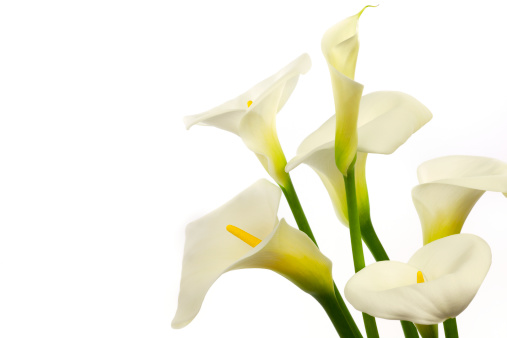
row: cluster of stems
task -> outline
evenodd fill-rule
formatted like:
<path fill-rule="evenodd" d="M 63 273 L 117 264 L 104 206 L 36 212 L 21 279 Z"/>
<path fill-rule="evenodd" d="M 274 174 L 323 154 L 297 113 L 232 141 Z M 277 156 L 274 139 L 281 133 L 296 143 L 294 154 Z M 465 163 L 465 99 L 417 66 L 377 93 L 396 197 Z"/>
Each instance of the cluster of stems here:
<path fill-rule="evenodd" d="M 350 235 L 354 267 L 356 273 L 365 267 L 365 263 L 362 242 L 366 244 L 376 261 L 390 260 L 375 231 L 371 220 L 367 189 L 363 193 L 367 196 L 359 213 L 356 193 L 355 170 L 355 157 L 344 177 L 347 201 Z M 328 315 L 340 337 L 362 338 L 362 334 L 350 313 L 335 283 L 334 288 L 334 295 L 328 295 L 316 297 Z M 311 240 L 318 246 L 317 242 L 303 210 L 289 175 L 286 185 L 280 186 L 291 209 L 299 229 L 308 235 Z M 438 330 L 417 330 L 415 325 L 408 321 L 400 321 L 405 338 L 418 338 L 420 333 L 423 338 L 429 338 L 438 337 Z M 362 312 L 367 338 L 378 338 L 379 336 L 375 318 Z M 458 338 L 456 319 L 452 318 L 444 322 L 444 327 L 446 338 Z"/>

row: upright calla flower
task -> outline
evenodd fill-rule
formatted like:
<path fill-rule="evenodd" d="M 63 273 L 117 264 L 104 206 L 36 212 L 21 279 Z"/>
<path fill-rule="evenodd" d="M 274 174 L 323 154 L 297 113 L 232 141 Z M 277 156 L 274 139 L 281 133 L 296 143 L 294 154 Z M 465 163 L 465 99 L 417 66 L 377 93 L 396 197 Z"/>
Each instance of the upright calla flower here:
<path fill-rule="evenodd" d="M 365 169 L 367 153 L 391 154 L 400 146 L 415 132 L 431 119 L 432 115 L 426 107 L 414 98 L 402 92 L 384 91 L 370 93 L 362 97 L 357 122 L 357 130 L 358 138 L 356 168 L 356 183 L 359 209 L 369 207 L 365 179 Z M 301 163 L 305 163 L 315 170 L 323 182 L 330 196 L 337 215 L 342 223 L 348 225 L 347 206 L 344 183 L 341 172 L 337 169 L 334 163 L 335 147 L 334 137 L 336 116 L 333 116 L 320 127 L 306 138 L 299 147 L 296 155 L 288 164 L 285 170 L 290 171 Z"/>
<path fill-rule="evenodd" d="M 277 183 L 283 186 L 287 184 L 288 177 L 285 171 L 286 159 L 277 136 L 276 127 L 276 115 L 282 108 L 295 88 L 300 75 L 305 73 L 311 68 L 311 60 L 307 54 L 303 54 L 278 72 L 272 76 L 259 83 L 243 94 L 215 108 L 200 114 L 185 117 L 184 121 L 187 129 L 196 124 L 213 126 L 233 133 L 241 137 L 248 148 L 254 152 L 266 170 Z"/>
<path fill-rule="evenodd" d="M 298 149 L 297 154 L 286 166 L 287 173 L 303 162 L 315 170 L 323 182 L 331 198 L 337 216 L 343 224 L 348 225 L 347 204 L 343 177 L 357 153 L 356 167 L 356 184 L 359 213 L 369 218 L 369 206 L 365 175 L 367 153 L 391 154 L 415 132 L 433 117 L 428 109 L 417 100 L 404 93 L 389 91 L 374 92 L 362 97 L 363 86 L 354 81 L 354 76 L 359 47 L 357 28 L 358 20 L 365 8 L 361 12 L 340 22 L 328 30 L 322 38 L 322 50 L 330 69 L 335 105 L 335 114 L 319 128 L 304 140 Z"/>
<path fill-rule="evenodd" d="M 331 262 L 319 250 L 306 234 L 288 225 L 284 220 L 278 221 L 277 213 L 281 192 L 279 188 L 265 180 L 260 180 L 216 210 L 191 223 L 187 227 L 178 309 L 172 323 L 172 328 L 182 328 L 192 321 L 199 311 L 207 291 L 220 275 L 228 271 L 247 268 L 262 268 L 274 271 L 288 279 L 304 291 L 317 298 L 322 294 L 335 296 L 331 274 Z"/>
<path fill-rule="evenodd" d="M 355 71 L 359 47 L 359 42 L 357 32 L 357 25 L 359 18 L 366 7 L 358 13 L 344 20 L 332 27 L 324 34 L 321 44 L 322 51 L 326 59 L 330 71 L 335 103 L 336 121 L 335 137 L 336 151 L 336 155 L 335 162 L 341 173 L 345 175 L 356 154 L 358 140 L 357 129 L 356 131 L 359 108 L 363 89 L 363 85 L 354 81 Z"/>
<path fill-rule="evenodd" d="M 447 319 L 456 317 L 467 307 L 475 296 L 485 277 L 491 264 L 491 252 L 487 243 L 477 236 L 468 234 L 459 234 L 443 238 L 424 246 L 415 253 L 407 264 L 393 261 L 386 261 L 378 262 L 368 266 L 353 276 L 345 286 L 345 295 L 348 301 L 358 310 L 376 317 L 388 319 L 406 320 L 425 325 L 440 323 Z"/>
<path fill-rule="evenodd" d="M 412 190 L 413 201 L 421 221 L 424 245 L 442 237 L 459 234 L 468 215 L 475 204 L 485 191 L 493 191 L 507 193 L 507 164 L 498 160 L 490 158 L 470 156 L 448 156 L 430 160 L 420 165 L 418 169 L 418 177 L 420 184 Z"/>

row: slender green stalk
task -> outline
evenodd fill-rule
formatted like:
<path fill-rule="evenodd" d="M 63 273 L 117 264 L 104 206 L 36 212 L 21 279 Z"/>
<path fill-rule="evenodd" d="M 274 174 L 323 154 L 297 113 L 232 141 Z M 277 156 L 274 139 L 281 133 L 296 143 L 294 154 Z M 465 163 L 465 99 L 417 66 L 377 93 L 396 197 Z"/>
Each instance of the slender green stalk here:
<path fill-rule="evenodd" d="M 359 217 L 357 203 L 355 180 L 355 158 L 347 171 L 347 176 L 344 176 L 345 186 L 346 191 L 350 234 L 353 258 L 355 271 L 356 273 L 365 267 L 364 255 L 363 250 L 362 243 L 361 230 L 359 222 Z M 365 325 L 367 336 L 369 338 L 375 338 L 379 337 L 378 330 L 376 325 L 375 318 L 363 312 L 363 320 Z"/>
<path fill-rule="evenodd" d="M 458 334 L 458 330 L 457 325 L 456 318 L 450 318 L 443 322 L 444 329 L 446 338 L 459 338 Z"/>
<path fill-rule="evenodd" d="M 381 261 L 390 260 L 374 229 L 371 219 L 369 197 L 366 179 L 366 167 L 367 153 L 358 153 L 355 168 L 356 197 L 357 197 L 359 220 L 362 239 L 369 249 L 376 261 Z M 418 338 L 418 333 L 416 328 L 413 323 L 406 321 L 401 321 L 403 331 L 406 338 Z"/>
<path fill-rule="evenodd" d="M 376 233 L 372 224 L 370 217 L 368 213 L 368 217 L 360 220 L 360 226 L 362 238 L 365 243 L 374 257 L 376 261 L 384 261 L 389 260 L 389 258 Z"/>
<path fill-rule="evenodd" d="M 377 329 L 375 317 L 369 315 L 365 313 L 362 313 L 363 318 L 363 322 L 364 322 L 367 335 L 368 338 L 379 338 L 379 334 Z"/>
<path fill-rule="evenodd" d="M 402 320 L 401 323 L 404 334 L 406 338 L 418 338 L 419 336 L 418 332 L 415 326 L 412 322 Z"/>
<path fill-rule="evenodd" d="M 361 231 L 359 221 L 356 192 L 355 183 L 355 160 L 354 160 L 347 171 L 347 176 L 344 176 L 348 213 L 350 234 L 353 257 L 355 271 L 356 273 L 365 267 L 364 255 L 363 251 Z"/>
<path fill-rule="evenodd" d="M 301 205 L 289 175 L 285 186 L 279 185 L 284 194 L 288 203 L 293 214 L 299 229 L 300 230 L 307 234 L 310 239 L 318 246 L 315 238 L 309 224 Z"/>
<path fill-rule="evenodd" d="M 335 283 L 333 281 L 336 300 L 349 325 L 354 333 L 354 337 L 359 338 L 363 338 L 362 334 L 357 326 L 348 309 Z"/>
<path fill-rule="evenodd" d="M 287 183 L 283 186 L 279 185 L 284 194 L 293 214 L 299 229 L 309 236 L 310 239 L 318 246 L 318 245 L 305 215 L 294 187 L 289 175 L 288 176 Z M 350 313 L 340 293 L 335 284 L 334 285 L 335 296 L 334 298 L 337 305 L 334 309 L 341 313 L 337 316 L 343 316 L 352 333 L 351 337 L 362 338 L 362 335 Z"/>
<path fill-rule="evenodd" d="M 351 337 L 357 337 L 350 327 L 346 317 L 343 314 L 335 296 L 335 294 L 330 294 L 325 296 L 315 297 L 327 313 L 335 328 L 340 337 L 346 338 Z"/>

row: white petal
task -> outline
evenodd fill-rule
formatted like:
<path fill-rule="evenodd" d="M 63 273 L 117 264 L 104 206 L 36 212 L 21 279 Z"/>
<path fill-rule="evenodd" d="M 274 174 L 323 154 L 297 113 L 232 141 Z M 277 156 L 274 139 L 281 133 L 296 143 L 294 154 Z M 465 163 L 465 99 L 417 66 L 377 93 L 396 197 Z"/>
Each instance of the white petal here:
<path fill-rule="evenodd" d="M 424 246 L 413 255 L 408 264 L 423 272 L 426 280 L 426 293 L 428 308 L 432 307 L 437 308 L 442 314 L 440 318 L 442 321 L 448 318 L 455 318 L 467 307 L 475 296 L 488 272 L 491 264 L 491 250 L 489 246 L 484 240 L 477 236 L 469 234 L 459 234 L 446 237 Z"/>
<path fill-rule="evenodd" d="M 491 158 L 472 156 L 447 156 L 430 160 L 425 162 L 418 167 L 418 178 L 420 183 L 438 182 L 480 190 L 502 192 L 507 193 L 507 163 Z"/>
<path fill-rule="evenodd" d="M 280 94 L 279 100 L 273 108 L 276 114 L 284 105 L 290 96 L 296 85 L 299 75 L 307 72 L 311 66 L 311 61 L 307 53 L 302 55 L 290 63 L 274 75 L 262 81 L 243 94 L 225 103 L 206 112 L 200 114 L 188 116 L 183 119 L 187 129 L 196 124 L 214 126 L 218 128 L 226 130 L 239 135 L 239 124 L 249 109 L 248 105 L 248 101 L 252 101 L 251 108 L 274 88 L 276 88 L 283 84 L 283 90 Z"/>
<path fill-rule="evenodd" d="M 228 267 L 250 251 L 251 247 L 227 232 L 226 226 L 231 224 L 239 227 L 260 239 L 264 239 L 271 233 L 278 222 L 277 213 L 281 192 L 279 188 L 266 180 L 260 180 L 255 183 L 218 209 L 189 224 L 186 229 L 186 235 L 178 309 L 172 323 L 172 328 L 181 328 L 187 325 L 197 314 L 208 290 L 214 282 Z"/>
<path fill-rule="evenodd" d="M 358 121 L 358 151 L 369 153 L 374 153 L 389 154 L 393 152 L 400 146 L 407 141 L 410 136 L 418 130 L 432 118 L 432 115 L 428 109 L 416 99 L 404 93 L 392 91 L 381 91 L 368 94 L 362 97 Z"/>
<path fill-rule="evenodd" d="M 408 264 L 389 261 L 378 262 L 366 267 L 351 278 L 345 288 L 345 295 L 349 302 L 358 310 L 380 318 L 412 321 L 416 323 L 426 325 L 439 323 L 449 318 L 454 318 L 467 307 L 477 292 L 489 269 L 491 262 L 491 252 L 489 246 L 482 239 L 473 235 L 462 234 L 444 238 L 427 245 L 416 252 Z M 424 283 L 417 284 L 417 271 L 422 271 L 425 279 Z"/>
<path fill-rule="evenodd" d="M 303 232 L 288 225 L 283 218 L 274 231 L 257 246 L 246 255 L 228 268 L 228 271 L 232 270 L 250 268 L 258 268 L 269 269 L 278 273 L 291 281 L 304 291 L 315 296 L 326 294 L 334 294 L 333 280 L 331 275 L 332 263 L 327 257 L 323 255 L 310 238 Z"/>
<path fill-rule="evenodd" d="M 424 163 L 418 168 L 418 177 L 421 184 L 412 189 L 412 197 L 422 225 L 424 243 L 453 234 L 459 233 L 469 213 L 477 201 L 485 191 L 507 192 L 507 163 L 489 158 L 469 156 L 449 156 L 431 160 Z"/>

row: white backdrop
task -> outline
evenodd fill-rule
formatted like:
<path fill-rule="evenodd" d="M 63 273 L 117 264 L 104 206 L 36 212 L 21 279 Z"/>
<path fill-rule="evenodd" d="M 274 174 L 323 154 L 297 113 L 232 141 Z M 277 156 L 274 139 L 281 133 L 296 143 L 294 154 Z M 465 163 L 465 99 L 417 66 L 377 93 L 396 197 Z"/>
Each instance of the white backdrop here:
<path fill-rule="evenodd" d="M 320 51 L 320 38 L 327 28 L 371 3 L 360 1 L 269 1 L 3 1 L 0 6 L 0 337 L 334 337 L 334 328 L 316 301 L 276 274 L 262 270 L 238 271 L 223 275 L 210 290 L 198 316 L 188 327 L 177 331 L 169 327 L 176 308 L 186 224 L 216 208 L 261 177 L 268 177 L 261 165 L 236 136 L 213 128 L 197 126 L 186 132 L 181 117 L 202 112 L 240 94 L 305 51 L 314 62 L 277 118 L 279 136 L 287 157 L 291 158 L 302 139 L 333 114 L 333 101 L 327 67 Z M 410 189 L 417 184 L 416 167 L 423 161 L 443 155 L 461 154 L 491 156 L 507 162 L 507 51 L 505 43 L 507 5 L 504 1 L 392 1 L 366 11 L 361 18 L 359 32 L 361 46 L 355 79 L 365 85 L 365 93 L 381 89 L 403 91 L 419 99 L 434 113 L 434 119 L 391 156 L 370 155 L 367 170 L 374 225 L 393 260 L 405 261 L 422 245 L 418 218 L 411 201 Z M 461 337 L 499 337 L 506 316 L 507 200 L 499 193 L 485 193 L 468 218 L 463 231 L 481 235 L 493 250 L 493 265 L 475 300 L 457 320 Z M 337 222 L 322 183 L 308 167 L 302 166 L 293 171 L 293 180 L 322 251 L 334 261 L 334 276 L 340 290 L 353 272 L 347 229 Z M 400 325 L 395 321 L 377 320 L 381 337 L 402 337 Z M 279 215 L 296 225 L 283 199 Z M 353 311 L 361 327 L 360 314 Z"/>

